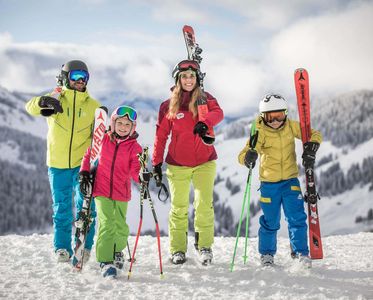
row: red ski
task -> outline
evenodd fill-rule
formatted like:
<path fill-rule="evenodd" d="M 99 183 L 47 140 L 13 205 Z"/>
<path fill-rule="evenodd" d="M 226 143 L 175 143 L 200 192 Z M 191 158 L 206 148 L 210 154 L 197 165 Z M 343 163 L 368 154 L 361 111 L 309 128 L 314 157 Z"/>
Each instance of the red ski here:
<path fill-rule="evenodd" d="M 314 172 L 313 167 L 305 169 L 306 183 L 305 199 L 308 205 L 309 240 L 310 250 L 310 255 L 312 259 L 323 259 L 323 254 L 320 230 L 319 217 L 317 203 L 319 196 L 316 190 L 316 186 L 314 178 Z M 310 105 L 309 90 L 309 79 L 307 71 L 301 68 L 296 70 L 294 76 L 297 100 L 299 117 L 301 129 L 302 140 L 303 144 L 310 141 L 311 135 Z"/>

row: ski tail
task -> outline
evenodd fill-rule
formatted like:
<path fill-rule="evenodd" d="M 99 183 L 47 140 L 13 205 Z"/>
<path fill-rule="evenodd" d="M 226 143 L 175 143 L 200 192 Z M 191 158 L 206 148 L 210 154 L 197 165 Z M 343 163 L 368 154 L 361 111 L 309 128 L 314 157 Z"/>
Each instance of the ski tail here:
<path fill-rule="evenodd" d="M 310 253 L 311 259 L 323 259 L 323 253 L 320 229 L 318 208 L 317 203 L 319 196 L 316 190 L 316 187 L 313 167 L 310 167 L 305 170 L 306 184 L 306 189 L 305 198 L 307 202 L 308 208 L 309 237 Z M 308 73 L 305 69 L 301 68 L 296 70 L 295 71 L 294 76 L 297 100 L 301 132 L 303 145 L 311 139 L 311 129 L 310 108 L 309 85 L 309 78 Z"/>
<path fill-rule="evenodd" d="M 90 225 L 92 221 L 90 215 L 91 214 L 90 209 L 92 198 L 92 194 L 94 183 L 95 170 L 97 166 L 100 154 L 102 143 L 106 130 L 108 115 L 108 111 L 106 107 L 102 106 L 95 110 L 95 119 L 92 133 L 92 137 L 90 149 L 90 164 L 91 182 L 90 189 L 87 195 L 84 196 L 82 208 L 78 215 L 78 218 L 75 222 L 76 229 L 75 236 L 75 244 L 74 253 L 72 259 L 72 263 L 75 269 L 80 271 L 83 267 L 84 252 L 86 237 L 88 233 Z"/>
<path fill-rule="evenodd" d="M 204 122 L 207 114 L 208 112 L 207 100 L 203 99 L 205 98 L 201 98 L 197 100 L 198 118 L 199 121 Z M 215 135 L 214 131 L 212 127 L 209 127 L 207 132 L 205 136 L 201 137 L 202 140 L 204 144 L 211 146 L 215 141 Z"/>

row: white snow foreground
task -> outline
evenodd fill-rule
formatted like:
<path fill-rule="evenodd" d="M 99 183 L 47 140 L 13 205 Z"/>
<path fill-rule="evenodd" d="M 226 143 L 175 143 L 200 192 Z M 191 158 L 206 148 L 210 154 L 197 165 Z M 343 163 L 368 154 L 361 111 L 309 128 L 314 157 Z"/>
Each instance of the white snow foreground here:
<path fill-rule="evenodd" d="M 324 260 L 313 261 L 313 269 L 305 269 L 290 258 L 288 239 L 279 238 L 278 253 L 275 258 L 276 267 L 260 267 L 257 249 L 257 238 L 249 239 L 247 264 L 243 264 L 244 237 L 239 240 L 234 271 L 229 271 L 235 239 L 219 237 L 215 238 L 213 264 L 207 267 L 201 266 L 193 248 L 193 239 L 189 239 L 188 260 L 184 265 L 173 265 L 169 262 L 168 237 L 161 238 L 164 278 L 160 278 L 156 238 L 141 235 L 136 256 L 137 260 L 132 269 L 132 276 L 127 281 L 128 263 L 116 279 L 107 279 L 102 277 L 93 251 L 91 259 L 81 273 L 74 272 L 68 263 L 56 263 L 52 247 L 52 235 L 42 235 L 20 236 L 16 235 L 0 236 L 0 298 L 11 299 L 181 299 L 338 299 L 373 299 L 373 233 L 359 233 L 350 235 L 325 237 L 323 241 L 324 249 Z M 132 235 L 129 240 L 132 249 L 135 239 Z"/>

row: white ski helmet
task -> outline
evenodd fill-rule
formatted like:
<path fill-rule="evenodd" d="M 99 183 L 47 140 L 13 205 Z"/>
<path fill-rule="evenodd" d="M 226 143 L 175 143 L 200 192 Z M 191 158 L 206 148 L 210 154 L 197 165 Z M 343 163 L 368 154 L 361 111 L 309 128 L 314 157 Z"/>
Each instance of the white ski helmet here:
<path fill-rule="evenodd" d="M 283 111 L 284 109 L 286 116 L 287 114 L 287 109 L 288 109 L 286 100 L 280 95 L 271 93 L 271 94 L 264 95 L 266 96 L 260 101 L 259 108 L 259 112 L 262 113 L 273 111 Z"/>
<path fill-rule="evenodd" d="M 135 131 L 136 127 L 137 113 L 135 109 L 129 106 L 124 106 L 124 105 L 116 108 L 111 115 L 110 121 L 111 131 L 114 132 L 115 130 L 115 121 L 119 118 L 126 116 L 132 123 L 132 127 L 130 132 L 129 135 L 130 137 Z"/>

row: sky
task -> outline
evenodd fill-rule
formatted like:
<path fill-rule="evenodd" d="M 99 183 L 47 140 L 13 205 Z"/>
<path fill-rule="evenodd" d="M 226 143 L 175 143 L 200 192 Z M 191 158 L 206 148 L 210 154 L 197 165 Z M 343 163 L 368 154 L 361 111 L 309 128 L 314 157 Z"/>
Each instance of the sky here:
<path fill-rule="evenodd" d="M 333 96 L 360 89 L 371 89 L 373 80 L 373 1 L 353 0 L 306 0 L 302 1 L 288 0 L 281 1 L 225 0 L 188 1 L 170 0 L 127 0 L 123 1 L 107 0 L 66 0 L 62 1 L 48 0 L 0 0 L 0 85 L 11 91 L 39 93 L 53 88 L 56 76 L 62 64 L 71 59 L 81 59 L 87 63 L 90 71 L 89 93 L 94 97 L 107 93 L 121 91 L 126 99 L 145 98 L 159 102 L 168 98 L 173 81 L 171 75 L 174 65 L 187 56 L 181 31 L 184 24 L 194 26 L 197 41 L 203 50 L 202 72 L 206 72 L 205 89 L 217 98 L 226 115 L 236 116 L 245 114 L 246 108 L 257 108 L 259 101 L 269 92 L 281 93 L 291 103 L 295 103 L 295 93 L 293 75 L 295 69 L 301 67 L 309 71 L 311 97 Z M 125 99 L 117 99 L 122 103 Z"/>

